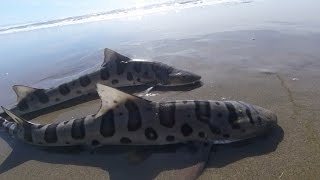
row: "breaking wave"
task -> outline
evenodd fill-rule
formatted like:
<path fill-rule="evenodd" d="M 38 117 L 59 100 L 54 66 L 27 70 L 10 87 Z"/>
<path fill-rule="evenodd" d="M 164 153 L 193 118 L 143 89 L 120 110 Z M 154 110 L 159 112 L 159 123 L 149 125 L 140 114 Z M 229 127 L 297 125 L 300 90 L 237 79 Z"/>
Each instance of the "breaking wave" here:
<path fill-rule="evenodd" d="M 138 7 L 111 10 L 111 11 L 97 13 L 78 16 L 71 17 L 43 22 L 24 24 L 2 27 L 0 27 L 0 34 L 3 34 L 19 32 L 35 30 L 40 29 L 47 28 L 77 24 L 92 22 L 108 20 L 119 18 L 126 18 L 144 16 L 150 14 L 162 12 L 175 11 L 195 7 L 207 6 L 216 4 L 227 3 L 235 4 L 242 3 L 249 3 L 253 0 L 181 0 L 178 1 L 170 1 L 162 3 L 155 4 Z"/>

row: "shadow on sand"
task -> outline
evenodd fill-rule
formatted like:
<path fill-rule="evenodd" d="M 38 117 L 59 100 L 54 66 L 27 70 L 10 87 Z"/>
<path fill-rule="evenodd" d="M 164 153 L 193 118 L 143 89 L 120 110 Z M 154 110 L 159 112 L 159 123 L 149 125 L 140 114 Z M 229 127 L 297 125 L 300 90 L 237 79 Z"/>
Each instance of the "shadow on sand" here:
<path fill-rule="evenodd" d="M 220 168 L 243 158 L 265 154 L 275 151 L 278 145 L 283 139 L 284 133 L 281 127 L 278 126 L 266 135 L 241 142 L 225 145 L 216 145 L 212 146 L 199 143 L 189 144 L 181 144 L 162 146 L 107 146 L 97 149 L 93 155 L 88 151 L 81 150 L 78 148 L 58 148 L 42 149 L 29 145 L 24 144 L 17 141 L 13 141 L 5 132 L 1 131 L 0 135 L 13 149 L 11 153 L 0 166 L 0 174 L 1 174 L 27 161 L 32 160 L 55 164 L 69 164 L 73 165 L 97 167 L 103 169 L 108 173 L 111 180 L 136 179 L 152 179 L 158 176 L 161 172 L 174 170 L 167 179 L 196 179 L 202 172 L 203 168 Z M 130 152 L 143 155 L 143 159 L 129 157 Z"/>

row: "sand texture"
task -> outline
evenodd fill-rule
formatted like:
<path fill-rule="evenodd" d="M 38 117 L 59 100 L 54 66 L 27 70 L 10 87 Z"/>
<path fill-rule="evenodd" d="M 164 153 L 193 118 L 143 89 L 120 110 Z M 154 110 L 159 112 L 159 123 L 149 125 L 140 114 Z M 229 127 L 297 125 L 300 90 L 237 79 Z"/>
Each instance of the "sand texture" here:
<path fill-rule="evenodd" d="M 10 137 L 1 129 L 0 134 L 0 179 L 110 179 L 114 180 L 127 179 L 194 179 L 200 174 L 200 179 L 317 179 L 320 175 L 320 72 L 320 42 L 319 36 L 314 34 L 309 35 L 287 34 L 274 31 L 235 31 L 214 34 L 185 39 L 153 41 L 137 45 L 129 44 L 123 46 L 121 51 L 129 53 L 135 52 L 139 57 L 146 57 L 192 71 L 201 75 L 203 86 L 194 89 L 167 91 L 153 91 L 154 96 L 149 96 L 145 98 L 156 101 L 165 100 L 207 99 L 212 100 L 239 100 L 261 106 L 271 110 L 277 114 L 279 127 L 275 128 L 269 135 L 240 143 L 212 147 L 204 172 L 202 173 L 210 147 L 182 145 L 158 148 L 103 147 L 93 154 L 85 150 L 68 148 L 50 149 L 42 149 L 21 143 Z M 99 109 L 99 99 L 54 112 L 39 117 L 34 120 L 41 123 L 65 120 L 72 117 L 80 117 L 87 114 L 94 113 Z"/>

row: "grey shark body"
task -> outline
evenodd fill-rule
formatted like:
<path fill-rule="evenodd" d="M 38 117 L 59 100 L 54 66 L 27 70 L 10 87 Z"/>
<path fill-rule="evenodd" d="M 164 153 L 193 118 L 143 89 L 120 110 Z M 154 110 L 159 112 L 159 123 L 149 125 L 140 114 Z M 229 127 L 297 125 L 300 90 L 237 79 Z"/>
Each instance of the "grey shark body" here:
<path fill-rule="evenodd" d="M 146 85 L 153 86 L 157 85 L 172 86 L 191 84 L 200 80 L 201 77 L 195 74 L 183 70 L 177 69 L 159 62 L 140 60 L 133 60 L 114 51 L 109 49 L 104 49 L 104 62 L 99 70 L 82 76 L 71 81 L 50 89 L 40 89 L 19 85 L 13 86 L 13 90 L 16 92 L 18 101 L 17 106 L 11 109 L 16 114 L 21 115 L 42 109 L 85 95 L 96 92 L 96 84 L 98 83 L 116 88 L 128 86 Z"/>
<path fill-rule="evenodd" d="M 196 101 L 192 100 L 186 101 L 158 102 L 153 102 L 130 95 L 110 87 L 98 84 L 97 89 L 102 101 L 101 107 L 98 113 L 83 118 L 45 125 L 35 124 L 24 120 L 8 110 L 3 110 L 16 122 L 9 122 L 0 118 L 0 125 L 6 128 L 8 132 L 17 138 L 27 143 L 40 146 L 62 146 L 85 145 L 93 147 L 98 147 L 102 145 L 159 145 L 179 143 L 194 141 L 217 143 L 227 143 L 246 139 L 254 137 L 269 130 L 277 121 L 276 115 L 270 111 L 260 107 L 237 101 Z"/>

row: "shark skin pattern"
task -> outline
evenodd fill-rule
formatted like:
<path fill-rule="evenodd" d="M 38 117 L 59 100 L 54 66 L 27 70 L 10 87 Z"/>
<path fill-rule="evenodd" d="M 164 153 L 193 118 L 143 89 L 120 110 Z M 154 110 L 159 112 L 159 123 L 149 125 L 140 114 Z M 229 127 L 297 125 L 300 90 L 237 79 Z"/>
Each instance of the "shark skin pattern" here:
<path fill-rule="evenodd" d="M 43 109 L 81 96 L 96 92 L 96 84 L 98 83 L 117 88 L 121 87 L 143 85 L 154 86 L 158 85 L 167 86 L 175 86 L 191 84 L 199 81 L 201 77 L 193 73 L 178 69 L 162 63 L 153 61 L 139 60 L 130 59 L 110 49 L 104 49 L 104 62 L 99 70 L 82 76 L 69 82 L 62 84 L 57 87 L 46 89 L 40 89 L 19 85 L 13 86 L 13 89 L 17 95 L 18 104 L 10 110 L 18 115 L 22 115 L 28 113 Z"/>
<path fill-rule="evenodd" d="M 190 142 L 203 142 L 219 144 L 234 142 L 254 137 L 266 132 L 274 126 L 277 122 L 277 116 L 269 110 L 242 102 L 236 101 L 196 101 L 192 100 L 184 101 L 160 102 L 153 102 L 131 95 L 125 93 L 113 88 L 99 84 L 97 84 L 97 90 L 102 102 L 101 107 L 98 113 L 81 118 L 62 122 L 43 125 L 29 122 L 17 116 L 9 110 L 3 109 L 15 122 L 9 122 L 0 118 L 0 126 L 4 127 L 11 135 L 27 143 L 39 146 L 67 146 L 82 145 L 94 148 L 104 145 L 160 145 Z"/>

